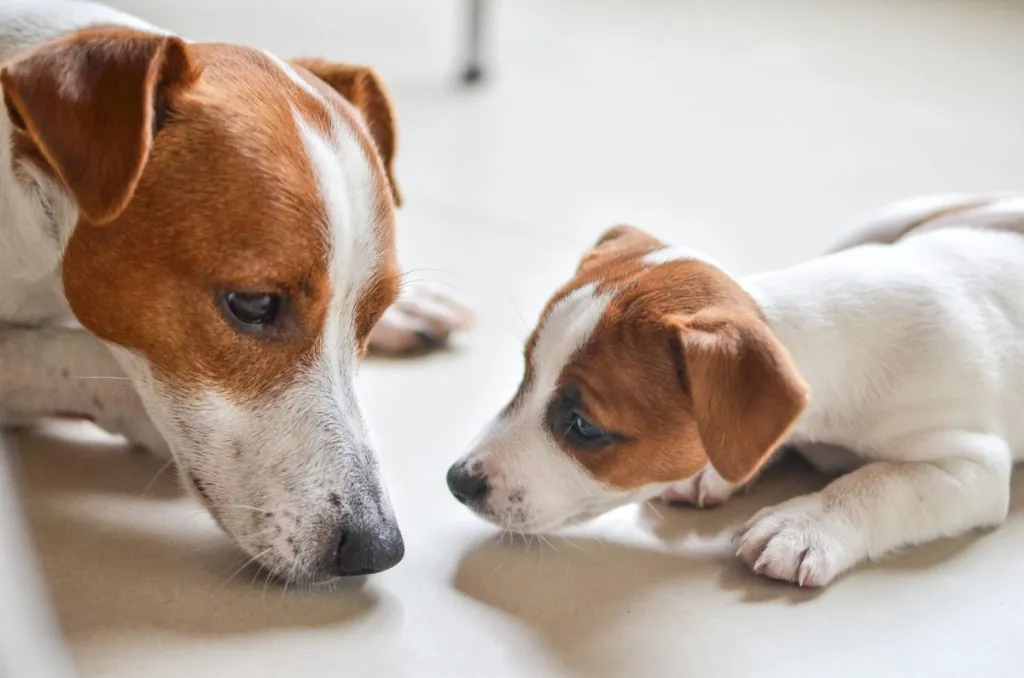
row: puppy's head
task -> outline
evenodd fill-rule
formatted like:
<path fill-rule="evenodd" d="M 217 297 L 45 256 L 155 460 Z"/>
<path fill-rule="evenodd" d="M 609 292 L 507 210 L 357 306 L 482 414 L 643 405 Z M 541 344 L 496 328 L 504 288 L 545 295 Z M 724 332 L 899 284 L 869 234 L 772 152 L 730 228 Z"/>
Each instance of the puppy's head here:
<path fill-rule="evenodd" d="M 353 389 L 353 379 L 370 330 L 397 293 L 398 279 L 393 236 L 397 189 L 390 174 L 395 145 L 391 106 L 378 78 L 369 69 L 312 61 L 287 64 L 261 52 L 230 45 L 187 44 L 177 38 L 117 29 L 95 29 L 73 33 L 8 62 L 0 72 L 15 154 L 15 171 L 28 190 L 51 186 L 74 206 L 78 220 L 64 237 L 63 278 L 67 301 L 81 323 L 112 346 L 135 383 L 150 414 L 171 445 L 183 478 L 225 529 L 264 566 L 288 578 L 311 580 L 384 570 L 402 558 L 403 544 Z"/>
<path fill-rule="evenodd" d="M 485 518 L 520 532 L 543 531 L 591 517 L 627 502 L 657 495 L 669 484 L 688 478 L 709 463 L 727 480 L 737 484 L 751 477 L 805 407 L 807 390 L 786 353 L 765 324 L 752 298 L 715 264 L 695 254 L 667 247 L 638 229 L 620 227 L 607 232 L 582 261 L 574 278 L 551 299 L 525 348 L 526 373 L 518 391 L 471 452 L 449 469 L 448 484 L 457 498 Z"/>

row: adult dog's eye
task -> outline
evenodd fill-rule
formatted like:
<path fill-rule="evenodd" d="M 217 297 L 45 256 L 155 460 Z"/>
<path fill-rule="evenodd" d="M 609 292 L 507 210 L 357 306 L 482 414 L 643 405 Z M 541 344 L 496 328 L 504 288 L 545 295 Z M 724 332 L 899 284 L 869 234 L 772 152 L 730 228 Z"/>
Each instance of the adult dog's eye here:
<path fill-rule="evenodd" d="M 609 433 L 594 424 L 577 412 L 573 412 L 570 416 L 569 423 L 565 433 L 566 438 L 573 444 L 584 445 L 597 445 L 604 444 L 611 441 L 612 437 Z"/>
<path fill-rule="evenodd" d="M 234 321 L 251 329 L 257 329 L 274 324 L 276 320 L 281 307 L 281 296 L 274 294 L 256 294 L 240 292 L 228 292 L 224 298 L 224 303 L 229 314 Z"/>

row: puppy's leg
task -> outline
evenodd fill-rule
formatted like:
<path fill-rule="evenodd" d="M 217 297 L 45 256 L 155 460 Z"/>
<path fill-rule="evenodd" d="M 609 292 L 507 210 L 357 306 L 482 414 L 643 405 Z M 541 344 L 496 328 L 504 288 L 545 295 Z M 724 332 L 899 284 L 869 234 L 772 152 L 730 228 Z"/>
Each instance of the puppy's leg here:
<path fill-rule="evenodd" d="M 958 535 L 974 528 L 998 525 L 1007 517 L 1013 456 L 1006 442 L 996 436 L 965 432 L 948 432 L 917 437 L 895 449 L 898 458 L 912 461 L 871 463 L 836 480 L 821 491 L 761 510 L 740 529 L 737 553 L 754 571 L 774 579 L 795 582 L 803 586 L 823 586 L 848 569 L 868 559 L 876 559 L 900 547 Z"/>
<path fill-rule="evenodd" d="M 732 484 L 722 478 L 710 464 L 692 477 L 674 484 L 667 489 L 661 496 L 662 500 L 670 504 L 687 504 L 702 508 L 713 508 L 725 502 L 742 486 Z"/>
<path fill-rule="evenodd" d="M 129 441 L 165 456 L 170 456 L 166 444 L 150 420 L 134 387 L 109 350 L 101 341 L 82 329 L 58 327 L 33 328 L 0 326 L 0 423 L 9 426 L 27 424 L 42 417 L 55 416 L 75 416 L 88 418 L 107 431 L 125 436 Z"/>
<path fill-rule="evenodd" d="M 424 352 L 444 346 L 454 332 L 468 331 L 473 328 L 475 320 L 472 311 L 443 288 L 424 283 L 418 283 L 403 288 L 397 301 L 385 313 L 371 332 L 369 339 L 369 350 L 382 354 L 396 354 Z"/>
<path fill-rule="evenodd" d="M 752 486 L 761 475 L 787 453 L 787 448 L 780 448 L 764 463 L 755 475 L 742 485 L 732 484 L 720 476 L 709 463 L 703 469 L 692 477 L 674 484 L 662 493 L 660 498 L 667 503 L 676 505 L 685 504 L 701 508 L 713 508 L 722 504 L 741 489 Z"/>

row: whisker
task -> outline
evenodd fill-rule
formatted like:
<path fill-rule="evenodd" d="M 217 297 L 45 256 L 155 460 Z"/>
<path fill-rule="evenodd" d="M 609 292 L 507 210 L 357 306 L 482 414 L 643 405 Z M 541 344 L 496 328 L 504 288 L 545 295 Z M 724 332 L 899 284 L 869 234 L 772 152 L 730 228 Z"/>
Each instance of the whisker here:
<path fill-rule="evenodd" d="M 545 544 L 551 547 L 553 551 L 557 554 L 558 552 L 557 548 L 555 548 L 554 544 L 542 535 L 537 535 L 544 545 Z"/>
<path fill-rule="evenodd" d="M 664 516 L 654 505 L 653 501 L 648 500 L 645 504 L 662 522 L 667 522 Z"/>
<path fill-rule="evenodd" d="M 127 381 L 141 383 L 139 380 L 130 377 L 114 376 L 81 376 L 75 375 L 71 377 L 80 380 L 104 380 Z"/>
<path fill-rule="evenodd" d="M 223 589 L 237 574 L 243 570 L 243 569 L 272 551 L 272 548 L 268 548 L 263 551 L 251 557 L 240 567 L 236 570 L 220 588 Z"/>
<path fill-rule="evenodd" d="M 519 319 L 523 326 L 523 328 L 528 334 L 530 331 L 530 327 L 525 317 L 520 308 L 516 302 L 515 299 L 508 295 L 507 299 L 514 309 Z"/>
<path fill-rule="evenodd" d="M 174 463 L 174 459 L 172 458 L 160 468 L 146 486 L 140 498 L 146 498 L 146 497 L 161 475 Z"/>
<path fill-rule="evenodd" d="M 269 571 L 264 585 L 262 595 L 262 599 L 265 606 L 266 604 L 266 594 L 270 579 L 275 576 L 279 566 L 275 564 Z"/>
<path fill-rule="evenodd" d="M 234 508 L 245 509 L 260 513 L 267 514 L 271 511 L 247 505 L 237 504 L 226 504 L 225 507 L 228 508 Z"/>
<path fill-rule="evenodd" d="M 562 536 L 560 537 L 564 543 L 573 548 L 581 552 L 586 552 L 584 548 L 573 541 L 566 537 Z"/>
<path fill-rule="evenodd" d="M 224 546 L 227 542 L 223 541 L 215 541 L 215 542 L 206 544 L 180 553 L 178 557 L 184 558 L 209 549 L 220 546 Z"/>

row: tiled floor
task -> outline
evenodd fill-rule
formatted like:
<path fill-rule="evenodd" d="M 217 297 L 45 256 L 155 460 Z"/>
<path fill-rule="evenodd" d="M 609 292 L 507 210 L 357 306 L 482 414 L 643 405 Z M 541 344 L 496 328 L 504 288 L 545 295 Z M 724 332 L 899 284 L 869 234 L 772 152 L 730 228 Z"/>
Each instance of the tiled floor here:
<path fill-rule="evenodd" d="M 32 522 L 61 620 L 84 675 L 120 677 L 235 676 L 674 676 L 730 677 L 787 676 L 1019 676 L 1024 622 L 1024 482 L 1017 480 L 1012 518 L 1000 531 L 918 549 L 849 575 L 819 594 L 767 583 L 750 575 L 730 557 L 728 531 L 758 507 L 821 482 L 801 468 L 786 469 L 734 504 L 712 512 L 628 508 L 551 543 L 509 544 L 450 499 L 444 485 L 444 469 L 511 393 L 521 373 L 520 344 L 545 297 L 571 270 L 579 253 L 605 226 L 629 220 L 675 242 L 702 248 L 738 272 L 791 263 L 823 249 L 859 211 L 917 192 L 1024 187 L 1024 3 L 1007 0 L 778 0 L 508 0 L 499 4 L 495 79 L 477 92 L 456 87 L 459 4 L 450 0 L 121 0 L 113 3 L 194 38 L 249 42 L 286 56 L 315 55 L 376 64 L 390 83 L 399 106 L 402 139 L 399 174 L 408 201 L 399 225 L 403 258 L 418 279 L 447 281 L 471 299 L 481 314 L 480 330 L 452 352 L 416 362 L 370 363 L 360 383 L 407 542 L 407 558 L 398 568 L 359 585 L 313 594 L 283 589 L 246 569 L 233 575 L 242 559 L 197 506 L 179 496 L 170 472 L 156 477 L 160 463 L 93 444 L 36 438 L 23 440 L 22 457 Z"/>

